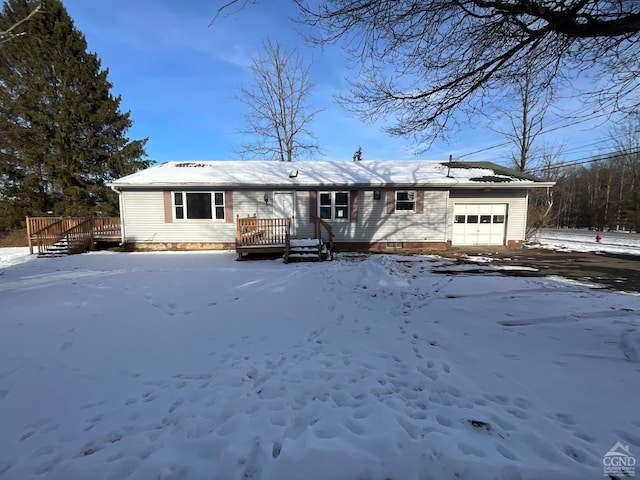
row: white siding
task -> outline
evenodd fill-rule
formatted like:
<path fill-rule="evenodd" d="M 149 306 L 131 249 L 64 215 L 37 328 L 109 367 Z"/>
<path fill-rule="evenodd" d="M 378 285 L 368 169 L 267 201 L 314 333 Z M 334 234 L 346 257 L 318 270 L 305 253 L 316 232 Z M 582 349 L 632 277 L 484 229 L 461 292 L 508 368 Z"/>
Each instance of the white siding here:
<path fill-rule="evenodd" d="M 358 207 L 357 222 L 345 221 L 338 221 L 328 222 L 332 225 L 336 242 L 445 242 L 446 233 L 447 191 L 443 190 L 428 190 L 424 192 L 424 213 L 387 213 L 386 198 L 386 192 L 382 191 L 380 200 L 374 200 L 372 190 L 359 190 L 358 195 Z M 302 218 L 307 222 L 300 222 L 298 226 L 298 236 L 313 236 L 313 226 L 309 221 L 309 196 L 307 192 L 298 192 L 299 208 L 298 218 Z"/>
<path fill-rule="evenodd" d="M 178 243 L 182 242 L 233 243 L 236 237 L 236 218 L 257 215 L 261 218 L 273 218 L 273 191 L 233 191 L 233 224 L 222 220 L 175 220 L 170 223 L 165 222 L 164 197 L 164 191 L 125 191 L 121 193 L 126 243 L 142 242 L 147 243 Z M 313 234 L 313 228 L 308 226 L 308 192 L 299 192 L 296 201 L 297 218 L 302 220 L 301 224 L 304 228 L 298 233 L 308 236 Z M 267 192 L 268 202 L 264 201 Z"/>
<path fill-rule="evenodd" d="M 505 190 L 486 192 L 475 190 L 455 190 L 450 193 L 448 209 L 448 214 L 449 224 L 452 225 L 453 219 L 453 211 L 454 205 L 458 203 L 471 204 L 507 204 L 507 213 L 506 236 L 505 241 L 519 241 L 524 240 L 526 224 L 527 196 L 527 190 Z M 451 229 L 450 227 L 447 236 L 447 240 L 451 240 Z"/>
<path fill-rule="evenodd" d="M 526 220 L 527 190 L 509 190 L 490 192 L 460 190 L 451 192 L 440 190 L 424 190 L 424 213 L 387 213 L 386 193 L 383 189 L 380 200 L 373 200 L 373 190 L 358 190 L 358 222 L 331 222 L 336 242 L 445 242 L 451 239 L 454 203 L 504 203 L 508 204 L 506 234 L 506 240 L 523 240 Z M 125 242 L 143 242 L 172 243 L 186 242 L 235 243 L 236 228 L 235 221 L 237 216 L 244 217 L 256 214 L 264 219 L 273 217 L 273 191 L 238 191 L 233 191 L 233 224 L 220 220 L 194 220 L 165 222 L 164 191 L 138 191 L 121 192 L 125 237 Z M 310 197 L 308 191 L 297 191 L 296 196 L 297 235 L 300 239 L 313 236 L 313 225 L 310 219 Z M 266 192 L 269 202 L 263 201 Z"/>
<path fill-rule="evenodd" d="M 142 242 L 146 243 L 213 242 L 235 242 L 235 224 L 227 223 L 223 220 L 177 220 L 171 223 L 166 223 L 164 215 L 164 193 L 160 191 L 126 191 L 121 194 L 123 196 L 125 243 Z M 234 194 L 234 212 L 236 198 Z"/>

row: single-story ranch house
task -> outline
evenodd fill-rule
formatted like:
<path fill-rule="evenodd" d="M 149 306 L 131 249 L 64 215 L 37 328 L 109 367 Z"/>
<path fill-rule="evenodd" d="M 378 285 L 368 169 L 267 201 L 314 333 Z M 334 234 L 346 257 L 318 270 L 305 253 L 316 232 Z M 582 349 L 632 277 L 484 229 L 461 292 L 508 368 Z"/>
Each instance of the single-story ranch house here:
<path fill-rule="evenodd" d="M 442 249 L 454 246 L 497 245 L 519 248 L 524 241 L 529 191 L 533 188 L 549 188 L 554 184 L 487 162 L 401 161 L 301 161 L 292 163 L 269 161 L 209 161 L 164 163 L 114 181 L 109 186 L 119 194 L 123 243 L 135 248 L 160 249 L 235 249 L 241 236 L 258 234 L 245 229 L 240 233 L 239 225 L 242 219 L 287 219 L 287 234 L 296 239 L 313 238 L 319 222 L 332 228 L 332 247 L 337 250 Z"/>

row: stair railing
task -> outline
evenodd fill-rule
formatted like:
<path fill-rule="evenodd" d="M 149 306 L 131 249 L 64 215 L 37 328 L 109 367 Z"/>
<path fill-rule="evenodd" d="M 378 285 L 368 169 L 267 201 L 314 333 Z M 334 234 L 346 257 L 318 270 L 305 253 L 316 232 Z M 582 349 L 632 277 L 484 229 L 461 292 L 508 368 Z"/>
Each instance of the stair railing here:
<path fill-rule="evenodd" d="M 73 254 L 80 253 L 88 249 L 92 249 L 94 244 L 94 219 L 90 217 L 71 228 L 66 231 L 65 235 L 67 243 L 68 253 Z"/>
<path fill-rule="evenodd" d="M 330 259 L 333 259 L 333 255 L 334 235 L 333 230 L 331 225 L 313 213 L 311 217 L 314 223 L 314 234 L 315 238 L 319 240 L 318 245 L 319 252 L 319 256 L 321 259 L 322 249 L 323 243 L 328 243 L 329 247 L 329 251 Z M 323 230 L 327 235 L 327 240 L 324 239 Z"/>
<path fill-rule="evenodd" d="M 81 222 L 83 219 L 68 217 L 70 218 L 50 219 L 48 225 L 41 228 L 30 234 L 30 251 L 31 251 L 33 239 L 35 239 L 39 255 L 43 254 L 47 249 L 52 246 L 63 238 L 66 231 Z"/>
<path fill-rule="evenodd" d="M 289 263 L 289 254 L 291 245 L 290 230 L 290 223 L 286 226 L 285 235 L 285 244 L 284 259 L 284 263 L 287 264 Z"/>
<path fill-rule="evenodd" d="M 37 245 L 38 254 L 42 255 L 51 247 L 62 240 L 79 242 L 83 252 L 88 247 L 92 247 L 94 243 L 89 244 L 89 239 L 96 240 L 121 236 L 121 222 L 119 217 L 26 217 L 27 234 L 30 254 L 34 254 L 34 249 Z M 75 251 L 75 246 L 70 248 Z"/>

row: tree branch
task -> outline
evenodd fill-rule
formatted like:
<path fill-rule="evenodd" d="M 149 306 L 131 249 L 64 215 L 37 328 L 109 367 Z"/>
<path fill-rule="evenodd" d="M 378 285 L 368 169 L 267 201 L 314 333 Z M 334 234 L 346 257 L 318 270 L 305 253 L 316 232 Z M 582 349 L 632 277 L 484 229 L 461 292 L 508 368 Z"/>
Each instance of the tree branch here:
<path fill-rule="evenodd" d="M 0 31 L 0 44 L 13 38 L 17 36 L 12 33 L 15 29 L 29 20 L 35 15 L 40 12 L 42 6 L 39 2 L 34 9 L 25 17 L 11 26 L 11 27 L 4 31 Z M 22 35 L 22 33 L 17 35 Z"/>

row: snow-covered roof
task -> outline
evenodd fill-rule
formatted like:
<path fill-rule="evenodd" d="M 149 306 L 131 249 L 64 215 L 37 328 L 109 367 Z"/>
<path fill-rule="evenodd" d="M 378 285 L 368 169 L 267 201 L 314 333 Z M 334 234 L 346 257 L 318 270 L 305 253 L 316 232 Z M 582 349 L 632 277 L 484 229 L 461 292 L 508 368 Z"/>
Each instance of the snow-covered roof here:
<path fill-rule="evenodd" d="M 207 186 L 226 187 L 268 187 L 293 188 L 339 186 L 352 187 L 422 186 L 463 187 L 512 187 L 551 186 L 550 182 L 542 182 L 532 177 L 520 174 L 488 162 L 474 163 L 454 162 L 449 166 L 447 162 L 418 160 L 388 160 L 384 161 L 304 161 L 292 162 L 260 161 L 180 161 L 163 163 L 114 181 L 110 185 L 117 188 L 136 187 L 203 187 Z"/>

